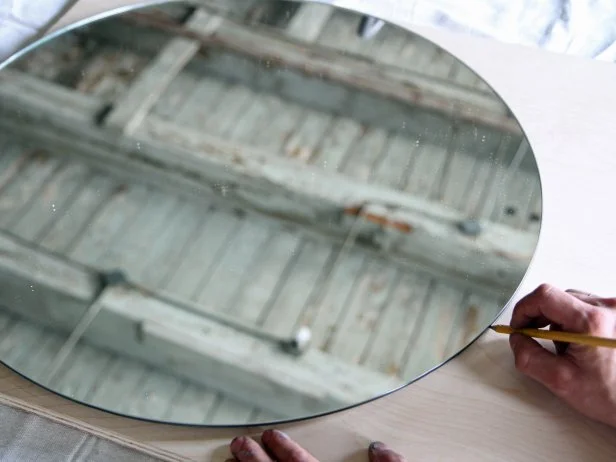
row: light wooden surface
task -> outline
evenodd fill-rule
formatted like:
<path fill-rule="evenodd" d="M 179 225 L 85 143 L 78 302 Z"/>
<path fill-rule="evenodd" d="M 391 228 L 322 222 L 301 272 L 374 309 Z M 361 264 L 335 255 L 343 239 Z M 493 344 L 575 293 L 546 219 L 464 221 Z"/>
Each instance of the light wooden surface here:
<path fill-rule="evenodd" d="M 574 287 L 606 295 L 615 293 L 613 272 L 610 268 L 616 254 L 616 219 L 612 213 L 614 192 L 610 185 L 616 173 L 616 158 L 613 153 L 613 108 L 616 104 L 616 69 L 613 65 L 576 59 L 430 30 L 421 29 L 420 33 L 438 42 L 476 69 L 510 105 L 525 129 L 538 158 L 544 188 L 544 219 L 542 235 L 535 259 L 518 297 L 545 281 L 563 287 Z M 613 460 L 616 453 L 615 430 L 590 422 L 565 407 L 537 385 L 521 377 L 514 369 L 506 338 L 489 333 L 445 366 L 404 390 L 365 406 L 326 418 L 289 426 L 286 430 L 323 461 L 364 461 L 366 445 L 373 439 L 384 440 L 407 455 L 410 461 L 577 460 Z M 0 388 L 4 393 L 4 400 L 24 400 L 26 406 L 42 408 L 62 420 L 66 419 L 104 433 L 112 432 L 190 460 L 225 460 L 227 442 L 241 431 L 182 428 L 152 424 L 116 417 L 62 400 L 2 368 L 0 372 Z M 94 2 L 82 0 L 68 17 L 73 20 L 101 7 Z M 380 6 L 384 15 L 390 14 L 399 21 L 405 20 L 399 9 Z M 359 4 L 366 11 L 379 14 L 372 1 Z M 129 0 L 116 0 L 105 5 L 114 6 Z M 508 312 L 499 322 L 508 322 Z"/>

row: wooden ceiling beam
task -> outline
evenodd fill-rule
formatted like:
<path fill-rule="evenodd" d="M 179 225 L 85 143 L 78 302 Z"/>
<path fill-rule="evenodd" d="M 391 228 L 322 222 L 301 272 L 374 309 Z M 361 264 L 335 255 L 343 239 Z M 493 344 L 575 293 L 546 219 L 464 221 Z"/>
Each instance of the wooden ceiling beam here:
<path fill-rule="evenodd" d="M 517 287 L 531 258 L 536 242 L 536 234 L 517 230 L 491 222 L 479 222 L 481 232 L 476 235 L 465 234 L 458 227 L 469 218 L 454 210 L 400 191 L 356 180 L 342 174 L 330 172 L 248 146 L 239 145 L 150 116 L 131 137 L 94 124 L 96 99 L 55 85 L 9 72 L 0 76 L 0 124 L 17 135 L 38 140 L 58 152 L 77 156 L 103 168 L 163 187 L 171 187 L 198 195 L 217 195 L 223 200 L 281 219 L 324 236 L 344 241 L 354 232 L 362 246 L 403 264 L 425 267 L 454 279 L 508 293 Z M 57 102 L 78 101 L 62 110 L 67 116 L 58 115 Z M 26 95 L 18 91 L 26 82 L 29 90 Z"/>
<path fill-rule="evenodd" d="M 441 80 L 413 71 L 377 62 L 367 58 L 354 55 L 347 55 L 320 45 L 294 39 L 270 28 L 242 24 L 218 15 L 219 26 L 210 33 L 201 33 L 190 30 L 174 22 L 143 12 L 134 12 L 117 18 L 123 22 L 194 40 L 206 51 L 225 50 L 257 61 L 264 68 L 272 72 L 278 69 L 289 70 L 311 78 L 329 81 L 340 85 L 441 115 L 464 123 L 473 124 L 517 135 L 521 134 L 519 123 L 510 115 L 506 106 L 493 94 L 460 86 L 452 82 Z"/>
<path fill-rule="evenodd" d="M 99 292 L 101 277 L 98 272 L 42 250 L 2 232 L 0 236 L 0 304 L 13 313 L 36 323 L 70 335 L 91 305 L 94 314 L 72 344 L 72 348 L 79 348 L 76 341 L 83 340 L 93 345 L 142 362 L 219 391 L 249 405 L 257 403 L 264 409 L 286 418 L 316 414 L 355 404 L 396 388 L 404 384 L 397 377 L 389 376 L 347 363 L 314 349 L 309 349 L 301 356 L 289 355 L 272 343 L 199 314 L 197 309 L 190 311 L 169 303 L 152 291 L 145 292 L 129 284 L 110 285 Z M 49 371 L 41 371 L 42 378 Z"/>

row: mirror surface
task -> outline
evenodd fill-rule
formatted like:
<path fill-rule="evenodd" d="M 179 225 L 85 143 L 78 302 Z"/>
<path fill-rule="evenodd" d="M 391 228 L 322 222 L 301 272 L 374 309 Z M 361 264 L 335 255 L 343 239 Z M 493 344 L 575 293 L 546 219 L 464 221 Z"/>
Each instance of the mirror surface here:
<path fill-rule="evenodd" d="M 8 366 L 57 393 L 100 408 L 135 417 L 186 424 L 244 425 L 310 417 L 356 405 L 402 387 L 458 353 L 492 323 L 522 280 L 536 247 L 541 219 L 541 187 L 534 156 L 517 121 L 490 87 L 452 55 L 410 32 L 357 13 L 320 4 L 279 1 L 206 0 L 196 7 L 178 2 L 125 12 L 65 33 L 33 49 L 0 72 L 0 359 Z"/>

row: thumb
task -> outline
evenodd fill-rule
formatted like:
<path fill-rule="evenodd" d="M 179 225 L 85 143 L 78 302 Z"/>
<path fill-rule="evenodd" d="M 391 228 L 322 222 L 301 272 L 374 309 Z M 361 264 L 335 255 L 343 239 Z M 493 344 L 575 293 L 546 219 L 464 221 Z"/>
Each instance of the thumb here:
<path fill-rule="evenodd" d="M 512 334 L 510 337 L 510 343 L 515 359 L 516 368 L 521 372 L 545 386 L 551 391 L 558 396 L 563 396 L 572 386 L 576 376 L 577 370 L 577 366 L 567 358 L 562 356 L 558 356 L 543 348 L 538 342 L 531 338 L 520 334 Z"/>

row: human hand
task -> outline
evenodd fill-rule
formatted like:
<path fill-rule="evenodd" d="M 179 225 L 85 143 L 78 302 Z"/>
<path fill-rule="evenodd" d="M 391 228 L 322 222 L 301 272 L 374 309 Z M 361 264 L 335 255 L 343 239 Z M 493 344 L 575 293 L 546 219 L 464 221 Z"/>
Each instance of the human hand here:
<path fill-rule="evenodd" d="M 517 369 L 542 384 L 576 410 L 593 419 L 616 427 L 616 350 L 604 347 L 593 347 L 555 342 L 556 354 L 544 348 L 535 340 L 521 334 L 511 334 L 510 344 L 514 354 Z M 550 326 L 550 330 L 558 330 L 604 337 L 616 337 L 616 298 L 603 298 L 573 290 L 563 291 L 551 286 L 544 284 L 518 302 L 513 312 L 511 328 L 539 328 Z"/>
<path fill-rule="evenodd" d="M 320 462 L 282 432 L 275 430 L 268 430 L 263 433 L 261 439 L 265 450 L 253 439 L 246 437 L 240 437 L 236 438 L 231 442 L 230 449 L 234 457 L 226 462 Z M 368 450 L 369 462 L 406 462 L 406 459 L 386 447 L 381 443 L 372 443 Z"/>

